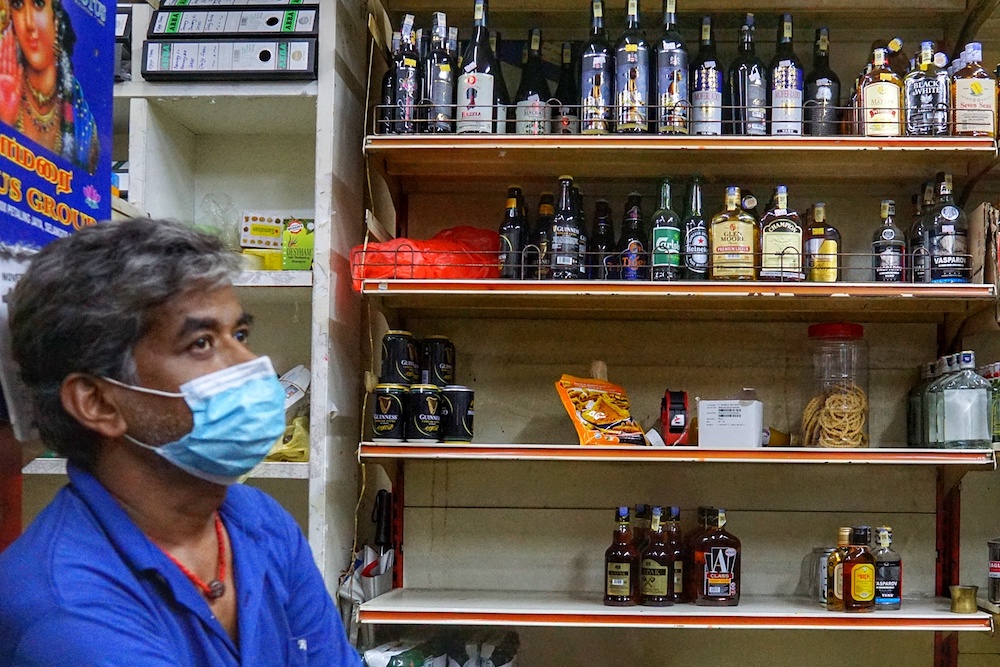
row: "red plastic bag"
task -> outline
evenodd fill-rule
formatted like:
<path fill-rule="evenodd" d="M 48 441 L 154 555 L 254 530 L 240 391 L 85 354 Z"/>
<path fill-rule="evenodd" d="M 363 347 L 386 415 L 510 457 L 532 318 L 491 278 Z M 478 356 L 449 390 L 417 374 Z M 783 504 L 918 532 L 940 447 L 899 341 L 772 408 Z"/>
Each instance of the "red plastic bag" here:
<path fill-rule="evenodd" d="M 484 279 L 499 278 L 499 236 L 497 232 L 466 226 L 460 226 L 441 231 L 430 239 L 422 240 L 402 238 L 383 243 L 370 243 L 366 246 L 360 245 L 352 249 L 351 260 L 353 288 L 360 292 L 363 279 Z"/>

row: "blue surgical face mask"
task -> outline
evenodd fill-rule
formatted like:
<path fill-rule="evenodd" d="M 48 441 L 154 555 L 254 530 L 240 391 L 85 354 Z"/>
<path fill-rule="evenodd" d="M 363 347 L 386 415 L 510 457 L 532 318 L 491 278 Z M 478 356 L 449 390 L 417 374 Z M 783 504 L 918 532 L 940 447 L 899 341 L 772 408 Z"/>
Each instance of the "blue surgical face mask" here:
<path fill-rule="evenodd" d="M 285 394 L 268 357 L 259 357 L 254 360 L 232 366 L 194 379 L 180 386 L 180 393 L 167 392 L 125 384 L 110 378 L 104 379 L 121 387 L 152 395 L 184 399 L 193 414 L 193 429 L 179 439 L 160 446 L 148 445 L 126 434 L 125 438 L 137 445 L 154 452 L 179 468 L 199 478 L 222 485 L 231 485 L 262 461 L 285 428 L 284 408 Z"/>

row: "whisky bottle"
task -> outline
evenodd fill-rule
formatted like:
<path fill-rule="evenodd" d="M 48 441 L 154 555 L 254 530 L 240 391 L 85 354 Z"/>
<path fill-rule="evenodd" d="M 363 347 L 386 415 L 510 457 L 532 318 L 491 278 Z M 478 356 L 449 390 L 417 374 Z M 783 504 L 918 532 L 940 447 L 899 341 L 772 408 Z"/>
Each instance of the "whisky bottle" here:
<path fill-rule="evenodd" d="M 500 242 L 499 262 L 500 270 L 500 277 L 504 279 L 519 279 L 523 278 L 522 255 L 527 234 L 526 225 L 519 202 L 521 187 L 511 186 L 508 190 L 507 201 L 504 218 L 499 230 Z"/>
<path fill-rule="evenodd" d="M 395 131 L 399 134 L 413 134 L 420 131 L 417 115 L 422 75 L 420 58 L 417 51 L 416 36 L 413 30 L 414 15 L 408 13 L 404 18 L 401 31 L 401 48 L 395 64 L 395 80 L 394 99 Z"/>
<path fill-rule="evenodd" d="M 802 270 L 803 232 L 799 214 L 788 206 L 787 186 L 778 185 L 775 189 L 770 206 L 761 219 L 761 261 L 760 279 L 765 280 L 788 281 L 801 281 L 804 277 Z"/>
<path fill-rule="evenodd" d="M 955 136 L 971 136 L 994 137 L 996 133 L 997 92 L 995 79 L 982 66 L 982 45 L 978 42 L 967 44 L 965 53 L 966 65 L 954 73 L 951 98 L 954 114 Z"/>
<path fill-rule="evenodd" d="M 680 508 L 675 506 L 670 508 L 667 520 L 666 537 L 666 549 L 672 563 L 672 574 L 670 582 L 670 597 L 674 603 L 687 603 L 693 601 L 689 590 L 685 585 L 685 566 L 689 559 L 689 555 L 680 526 Z"/>
<path fill-rule="evenodd" d="M 676 0 L 663 0 L 664 28 L 656 44 L 655 52 L 656 64 L 656 125 L 657 133 L 663 135 L 688 134 L 688 119 L 690 105 L 688 75 L 688 52 L 677 29 L 676 8 Z"/>
<path fill-rule="evenodd" d="M 852 527 L 850 542 L 842 562 L 843 610 L 847 612 L 871 612 L 875 610 L 875 599 L 876 561 L 869 548 L 871 537 L 871 528 L 868 526 Z"/>
<path fill-rule="evenodd" d="M 633 517 L 630 525 L 632 533 L 633 542 L 636 548 L 640 555 L 647 545 L 648 541 L 648 531 L 650 524 L 647 505 L 643 504 L 637 504 L 634 509 Z"/>
<path fill-rule="evenodd" d="M 804 121 L 807 134 L 814 136 L 826 136 L 838 134 L 839 124 L 841 86 L 840 80 L 829 64 L 829 28 L 822 27 L 816 30 L 813 67 L 805 79 Z"/>
<path fill-rule="evenodd" d="M 930 278 L 929 237 L 926 223 L 928 214 L 932 209 L 934 201 L 934 182 L 926 182 L 923 187 L 922 193 L 914 196 L 914 216 L 906 237 L 909 256 L 909 277 L 912 282 L 919 283 L 929 282 Z"/>
<path fill-rule="evenodd" d="M 646 247 L 648 240 L 643 224 L 641 206 L 641 195 L 634 191 L 628 197 L 624 214 L 621 236 L 617 245 L 618 263 L 620 270 L 619 279 L 624 280 L 648 280 L 648 259 Z"/>
<path fill-rule="evenodd" d="M 814 282 L 835 282 L 839 280 L 841 238 L 838 230 L 827 223 L 826 203 L 818 203 L 813 206 L 812 219 L 807 231 L 804 245 L 805 249 L 805 258 L 808 280 Z"/>
<path fill-rule="evenodd" d="M 693 602 L 700 584 L 700 572 L 696 569 L 694 559 L 694 547 L 708 530 L 708 514 L 716 509 L 711 507 L 699 506 L 697 513 L 697 528 L 687 538 L 685 542 L 686 550 L 686 557 L 683 568 L 684 590 L 689 602 Z"/>
<path fill-rule="evenodd" d="M 619 507 L 616 514 L 617 527 L 614 533 L 611 546 L 605 552 L 605 587 L 604 604 L 610 606 L 632 606 L 636 604 L 636 595 L 639 566 L 639 555 L 633 542 L 629 524 L 629 511 L 627 507 Z"/>
<path fill-rule="evenodd" d="M 968 220 L 966 215 L 954 200 L 951 173 L 940 172 L 936 175 L 938 200 L 931 212 L 928 230 L 928 251 L 930 263 L 930 282 L 939 283 L 966 283 L 970 281 L 971 267 L 971 258 L 969 254 L 969 237 Z"/>
<path fill-rule="evenodd" d="M 424 87 L 427 109 L 427 131 L 433 133 L 450 133 L 454 131 L 455 88 L 456 64 L 447 46 L 448 32 L 445 13 L 435 12 L 433 16 L 433 31 L 430 51 L 424 67 Z"/>
<path fill-rule="evenodd" d="M 900 77 L 886 64 L 886 49 L 876 48 L 874 54 L 872 69 L 863 76 L 859 83 L 859 104 L 858 115 L 861 127 L 861 134 L 865 136 L 883 137 L 900 136 L 902 132 L 901 104 L 902 90 Z"/>
<path fill-rule="evenodd" d="M 729 70 L 727 94 L 728 99 L 727 106 L 729 121 L 727 125 L 728 133 L 736 135 L 766 135 L 767 76 L 765 65 L 756 55 L 754 39 L 755 27 L 754 15 L 748 12 L 741 30 L 739 51 Z"/>
<path fill-rule="evenodd" d="M 837 548 L 829 557 L 827 563 L 827 611 L 844 611 L 843 569 L 843 561 L 846 556 L 848 547 L 850 543 L 851 527 L 839 527 Z"/>
<path fill-rule="evenodd" d="M 587 253 L 587 277 L 592 280 L 608 280 L 616 278 L 616 266 L 614 237 L 610 206 L 606 200 L 601 199 L 596 202 L 595 211 L 594 233 L 590 236 Z"/>
<path fill-rule="evenodd" d="M 699 53 L 690 68 L 691 90 L 691 134 L 703 136 L 722 135 L 722 129 L 724 77 L 723 69 L 718 61 L 711 16 L 704 16 L 702 20 Z"/>
<path fill-rule="evenodd" d="M 897 610 L 901 608 L 902 590 L 902 560 L 898 553 L 891 549 L 892 537 L 891 526 L 881 526 L 876 529 L 876 540 L 877 548 L 874 554 L 876 565 L 876 594 L 875 601 L 877 610 Z"/>
<path fill-rule="evenodd" d="M 672 208 L 672 185 L 669 178 L 663 178 L 660 183 L 660 195 L 659 208 L 653 215 L 651 225 L 650 260 L 650 274 L 653 281 L 679 280 L 681 269 L 681 226 L 680 217 Z"/>
<path fill-rule="evenodd" d="M 506 133 L 506 106 L 510 102 L 500 76 L 499 64 L 490 45 L 487 24 L 487 0 L 475 0 L 474 11 L 475 32 L 469 43 L 462 60 L 462 70 L 458 80 L 457 109 L 457 133 Z"/>
<path fill-rule="evenodd" d="M 739 540 L 724 529 L 726 522 L 726 512 L 722 508 L 708 513 L 707 520 L 708 529 L 699 538 L 693 548 L 694 562 L 699 578 L 699 585 L 695 592 L 695 604 L 702 606 L 737 606 L 740 598 L 740 575 L 741 561 L 740 556 L 741 546 Z"/>
<path fill-rule="evenodd" d="M 804 77 L 802 65 L 794 51 L 793 44 L 793 27 L 791 14 L 782 14 L 779 25 L 776 52 L 769 68 L 768 104 L 770 111 L 770 132 L 771 136 L 801 135 L 803 127 L 803 111 Z"/>
<path fill-rule="evenodd" d="M 627 0 L 627 26 L 616 43 L 615 54 L 616 77 L 615 82 L 616 108 L 616 131 L 620 133 L 645 133 L 648 128 L 649 80 L 649 46 L 644 33 L 640 26 L 639 0 Z"/>
<path fill-rule="evenodd" d="M 695 175 L 690 178 L 688 189 L 688 203 L 686 215 L 682 223 L 684 237 L 683 241 L 684 277 L 688 280 L 703 280 L 707 278 L 709 255 L 708 228 L 703 213 L 702 190 L 702 176 Z"/>
<path fill-rule="evenodd" d="M 882 223 L 873 235 L 872 248 L 872 263 L 873 269 L 872 280 L 876 282 L 904 282 L 906 277 L 905 267 L 906 247 L 904 235 L 895 223 L 895 202 L 891 200 L 882 200 L 881 205 L 881 215 Z"/>
<path fill-rule="evenodd" d="M 550 278 L 556 280 L 569 280 L 579 278 L 580 252 L 580 236 L 581 230 L 577 217 L 578 201 L 573 192 L 573 179 L 569 176 L 560 176 L 560 195 L 558 208 L 552 222 L 552 232 L 550 242 Z"/>
<path fill-rule="evenodd" d="M 950 82 L 947 72 L 938 67 L 934 61 L 934 41 L 923 41 L 921 45 L 917 66 L 904 77 L 905 124 L 906 134 L 912 136 L 949 135 L 949 108 Z"/>
<path fill-rule="evenodd" d="M 559 104 L 553 106 L 553 115 L 551 131 L 554 134 L 576 134 L 580 133 L 579 115 L 580 95 L 578 87 L 578 80 L 574 66 L 573 53 L 573 44 L 569 42 L 563 42 L 562 49 L 560 74 L 555 93 L 555 97 Z"/>
<path fill-rule="evenodd" d="M 640 566 L 640 604 L 646 606 L 663 607 L 672 605 L 674 601 L 670 593 L 673 559 L 667 547 L 662 517 L 662 508 L 658 506 L 652 508 L 647 544 L 641 553 Z"/>
<path fill-rule="evenodd" d="M 724 210 L 713 217 L 709 231 L 710 263 L 710 279 L 715 280 L 755 280 L 760 233 L 757 221 L 740 207 L 740 187 L 730 186 L 726 191 Z"/>
<path fill-rule="evenodd" d="M 608 41 L 603 15 L 604 5 L 603 0 L 591 0 L 591 29 L 590 36 L 581 49 L 580 93 L 581 99 L 581 134 L 605 134 L 611 132 L 614 101 L 614 79 L 615 73 L 614 54 Z"/>
<path fill-rule="evenodd" d="M 543 73 L 541 34 L 541 29 L 532 29 L 529 33 L 529 45 L 527 61 L 522 71 L 522 76 L 515 99 L 515 134 L 539 135 L 547 134 L 550 128 L 550 112 L 548 101 L 551 96 L 549 84 Z"/>

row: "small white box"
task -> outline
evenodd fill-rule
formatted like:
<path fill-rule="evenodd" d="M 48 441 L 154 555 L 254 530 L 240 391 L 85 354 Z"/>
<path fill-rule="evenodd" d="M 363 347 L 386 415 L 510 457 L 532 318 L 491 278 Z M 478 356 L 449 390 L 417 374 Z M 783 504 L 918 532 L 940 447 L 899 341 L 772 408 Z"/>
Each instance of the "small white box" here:
<path fill-rule="evenodd" d="M 761 401 L 735 400 L 701 400 L 698 404 L 698 446 L 716 449 L 742 449 L 762 447 L 763 407 Z"/>

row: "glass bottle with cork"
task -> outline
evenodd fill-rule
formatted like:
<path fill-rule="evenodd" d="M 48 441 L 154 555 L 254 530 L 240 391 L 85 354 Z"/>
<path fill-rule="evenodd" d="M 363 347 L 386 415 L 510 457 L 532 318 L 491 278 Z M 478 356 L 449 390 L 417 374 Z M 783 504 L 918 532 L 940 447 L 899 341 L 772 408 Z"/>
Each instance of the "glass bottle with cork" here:
<path fill-rule="evenodd" d="M 737 606 L 740 598 L 741 543 L 737 538 L 723 528 L 727 523 L 725 510 L 720 508 L 708 511 L 706 520 L 707 530 L 700 535 L 693 546 L 694 565 L 698 578 L 698 586 L 695 592 L 695 604 L 702 606 Z"/>
<path fill-rule="evenodd" d="M 639 567 L 639 554 L 634 544 L 629 526 L 629 507 L 621 506 L 616 511 L 616 526 L 611 545 L 605 552 L 605 587 L 604 604 L 610 606 L 635 606 L 636 600 L 637 583 Z"/>

